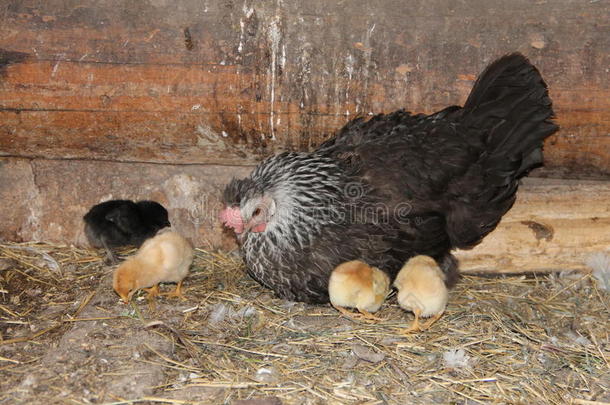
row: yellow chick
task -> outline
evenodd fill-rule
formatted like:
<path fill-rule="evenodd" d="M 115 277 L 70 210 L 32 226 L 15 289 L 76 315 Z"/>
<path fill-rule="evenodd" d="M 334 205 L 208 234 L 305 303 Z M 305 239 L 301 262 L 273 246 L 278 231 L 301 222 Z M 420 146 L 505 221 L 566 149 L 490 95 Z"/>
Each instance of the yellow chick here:
<path fill-rule="evenodd" d="M 113 276 L 113 288 L 124 302 L 128 303 L 135 292 L 140 289 L 147 291 L 149 301 L 152 306 L 152 299 L 159 294 L 158 284 L 162 282 L 177 282 L 175 290 L 165 295 L 183 298 L 182 291 L 182 281 L 186 276 L 193 259 L 194 251 L 190 243 L 182 235 L 170 230 L 161 232 L 152 238 L 145 241 L 137 252 L 118 267 Z"/>
<path fill-rule="evenodd" d="M 331 274 L 329 281 L 328 290 L 331 304 L 339 311 L 346 316 L 356 319 L 381 320 L 373 315 L 371 315 L 379 309 L 389 292 L 390 281 L 388 276 L 378 268 L 372 267 L 361 261 L 357 260 L 343 263 L 335 268 Z M 355 314 L 345 309 L 345 307 L 356 308 L 361 314 Z"/>
<path fill-rule="evenodd" d="M 400 306 L 407 311 L 412 311 L 415 317 L 412 326 L 402 331 L 404 334 L 424 330 L 428 328 L 441 317 L 445 310 L 448 299 L 448 290 L 445 284 L 445 278 L 444 274 L 435 261 L 430 257 L 421 255 L 412 258 L 405 264 L 397 276 L 393 285 L 398 289 L 397 300 Z M 419 320 L 420 317 L 432 318 L 423 325 L 420 325 Z"/>

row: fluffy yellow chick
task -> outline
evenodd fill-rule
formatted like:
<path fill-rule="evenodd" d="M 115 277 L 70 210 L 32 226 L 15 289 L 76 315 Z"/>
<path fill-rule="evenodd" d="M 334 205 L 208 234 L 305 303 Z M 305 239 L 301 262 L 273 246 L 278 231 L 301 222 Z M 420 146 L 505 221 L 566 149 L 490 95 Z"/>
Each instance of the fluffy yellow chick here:
<path fill-rule="evenodd" d="M 444 274 L 435 261 L 430 257 L 421 255 L 412 258 L 405 264 L 399 273 L 393 284 L 398 290 L 397 301 L 402 308 L 408 311 L 412 311 L 415 317 L 412 326 L 402 331 L 404 334 L 424 330 L 428 328 L 441 317 L 444 312 L 448 299 L 448 290 L 445 284 L 445 278 Z M 423 325 L 420 325 L 419 320 L 420 317 L 432 318 Z"/>
<path fill-rule="evenodd" d="M 331 304 L 344 315 L 355 319 L 380 320 L 371 313 L 376 312 L 381 306 L 389 292 L 389 278 L 384 272 L 377 268 L 369 266 L 361 261 L 357 260 L 343 263 L 335 268 L 331 274 L 329 281 L 328 290 Z M 345 309 L 345 307 L 356 308 L 361 314 L 355 314 Z"/>
<path fill-rule="evenodd" d="M 135 292 L 140 289 L 146 289 L 150 301 L 159 294 L 158 284 L 162 282 L 177 282 L 175 290 L 165 295 L 183 298 L 181 289 L 183 280 L 186 276 L 193 259 L 194 251 L 190 243 L 182 235 L 170 230 L 161 232 L 152 238 L 145 241 L 137 252 L 118 267 L 114 274 L 113 281 L 113 288 L 127 304 Z"/>

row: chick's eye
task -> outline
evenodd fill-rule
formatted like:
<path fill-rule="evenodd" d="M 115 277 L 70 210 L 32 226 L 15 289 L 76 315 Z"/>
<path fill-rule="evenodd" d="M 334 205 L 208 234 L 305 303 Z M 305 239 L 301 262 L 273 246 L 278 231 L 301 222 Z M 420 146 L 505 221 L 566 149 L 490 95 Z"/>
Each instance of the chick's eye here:
<path fill-rule="evenodd" d="M 253 212 L 252 216 L 257 216 L 261 213 L 261 209 L 260 208 L 256 208 Z"/>

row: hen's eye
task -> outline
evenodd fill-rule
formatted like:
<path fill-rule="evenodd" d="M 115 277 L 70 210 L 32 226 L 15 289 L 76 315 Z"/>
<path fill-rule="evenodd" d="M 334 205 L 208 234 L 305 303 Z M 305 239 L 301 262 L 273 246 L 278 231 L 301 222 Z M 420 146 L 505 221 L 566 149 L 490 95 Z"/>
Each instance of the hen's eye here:
<path fill-rule="evenodd" d="M 252 216 L 257 216 L 261 213 L 261 209 L 260 208 L 256 208 L 254 211 Z"/>

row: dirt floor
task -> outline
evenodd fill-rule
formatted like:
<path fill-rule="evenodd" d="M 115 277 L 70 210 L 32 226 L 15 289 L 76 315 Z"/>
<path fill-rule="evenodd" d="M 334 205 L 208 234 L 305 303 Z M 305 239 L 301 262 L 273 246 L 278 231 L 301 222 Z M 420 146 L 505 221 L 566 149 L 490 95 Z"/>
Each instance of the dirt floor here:
<path fill-rule="evenodd" d="M 374 325 L 346 319 L 329 306 L 312 306 L 279 300 L 244 274 L 242 263 L 236 255 L 198 251 L 192 271 L 185 282 L 187 301 L 159 297 L 152 311 L 141 294 L 129 305 L 121 303 L 111 288 L 112 267 L 104 266 L 95 251 L 40 244 L 0 244 L 0 404 L 123 404 L 146 403 L 201 404 L 417 404 L 452 403 L 597 404 L 610 401 L 610 296 L 590 274 L 568 273 L 540 276 L 465 277 L 451 295 L 446 314 L 428 331 L 406 337 L 396 333 L 412 321 L 412 315 L 401 310 L 392 295 L 378 314 L 386 319 Z"/>

